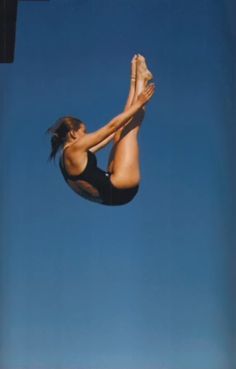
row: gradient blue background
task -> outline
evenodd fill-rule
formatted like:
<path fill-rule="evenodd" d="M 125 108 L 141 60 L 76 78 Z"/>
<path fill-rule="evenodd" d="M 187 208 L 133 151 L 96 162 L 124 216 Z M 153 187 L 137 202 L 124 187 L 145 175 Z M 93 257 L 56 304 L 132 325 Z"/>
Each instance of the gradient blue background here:
<path fill-rule="evenodd" d="M 235 368 L 233 360 L 233 299 L 231 288 L 230 260 L 232 255 L 234 202 L 233 189 L 234 182 L 232 161 L 233 151 L 234 81 L 235 31 L 232 27 L 232 2 L 213 0 L 190 1 L 186 0 L 98 0 L 55 0 L 48 2 L 19 2 L 15 62 L 11 65 L 0 65 L 1 95 L 1 135 L 0 140 L 1 162 L 1 242 L 2 246 L 1 281 L 2 299 L 1 368 L 8 369 L 222 369 Z M 130 60 L 137 51 L 144 54 L 155 77 L 157 91 L 148 108 L 139 138 L 141 154 L 142 180 L 140 191 L 134 201 L 123 207 L 106 207 L 81 199 L 66 186 L 57 166 L 47 162 L 50 146 L 44 132 L 60 115 L 73 115 L 85 121 L 90 131 L 95 130 L 122 111 L 128 93 Z M 110 146 L 97 154 L 99 165 L 105 169 Z"/>

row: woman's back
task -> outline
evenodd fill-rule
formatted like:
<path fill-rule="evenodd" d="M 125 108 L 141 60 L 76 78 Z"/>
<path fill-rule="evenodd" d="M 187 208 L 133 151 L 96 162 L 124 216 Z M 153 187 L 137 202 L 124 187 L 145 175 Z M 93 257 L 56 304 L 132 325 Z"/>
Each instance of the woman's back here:
<path fill-rule="evenodd" d="M 102 198 L 104 178 L 104 173 L 108 178 L 109 174 L 97 167 L 97 162 L 96 155 L 89 150 L 86 152 L 87 156 L 87 162 L 84 169 L 81 173 L 76 175 L 72 174 L 69 174 L 65 168 L 64 150 L 59 161 L 60 168 L 62 172 L 63 176 L 65 180 L 74 191 L 78 193 L 82 196 L 93 201 L 103 203 Z"/>

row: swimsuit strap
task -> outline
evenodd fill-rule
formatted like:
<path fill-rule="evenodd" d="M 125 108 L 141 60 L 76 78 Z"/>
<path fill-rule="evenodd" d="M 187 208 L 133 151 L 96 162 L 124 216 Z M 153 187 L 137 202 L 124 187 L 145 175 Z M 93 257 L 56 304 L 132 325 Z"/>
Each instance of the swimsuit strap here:
<path fill-rule="evenodd" d="M 96 156 L 94 153 L 89 150 L 85 152 L 87 152 L 87 164 L 83 171 L 80 174 L 76 175 L 70 175 L 66 170 L 64 163 L 64 151 L 63 151 L 59 161 L 59 165 L 65 178 L 68 179 L 74 180 L 79 179 L 87 172 L 95 166 L 97 165 L 97 161 Z"/>

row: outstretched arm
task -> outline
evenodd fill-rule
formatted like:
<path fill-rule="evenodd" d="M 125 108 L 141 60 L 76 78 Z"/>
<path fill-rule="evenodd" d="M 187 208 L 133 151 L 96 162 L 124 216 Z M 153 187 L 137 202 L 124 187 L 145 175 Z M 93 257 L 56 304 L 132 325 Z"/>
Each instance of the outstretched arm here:
<path fill-rule="evenodd" d="M 116 133 L 117 132 L 113 132 L 112 134 L 103 140 L 103 141 L 96 145 L 90 148 L 89 150 L 93 152 L 97 152 L 99 150 L 103 148 L 110 143 L 113 139 Z"/>
<path fill-rule="evenodd" d="M 105 138 L 106 139 L 118 129 L 124 125 L 136 112 L 150 100 L 154 93 L 155 86 L 153 82 L 147 86 L 144 90 L 138 97 L 135 103 L 131 106 L 125 111 L 115 117 L 107 124 L 100 129 L 92 133 L 88 134 L 81 138 L 73 145 L 75 149 L 86 151 L 87 150 L 102 142 Z"/>
<path fill-rule="evenodd" d="M 124 111 L 128 110 L 128 109 L 131 105 L 132 104 L 135 93 L 136 77 L 136 56 L 135 54 L 131 61 L 131 68 L 130 85 L 128 97 L 124 108 Z M 95 152 L 101 149 L 107 145 L 114 139 L 115 135 L 119 133 L 119 129 L 118 129 L 100 143 L 90 148 L 90 151 Z M 129 121 L 125 123 L 127 124 Z"/>

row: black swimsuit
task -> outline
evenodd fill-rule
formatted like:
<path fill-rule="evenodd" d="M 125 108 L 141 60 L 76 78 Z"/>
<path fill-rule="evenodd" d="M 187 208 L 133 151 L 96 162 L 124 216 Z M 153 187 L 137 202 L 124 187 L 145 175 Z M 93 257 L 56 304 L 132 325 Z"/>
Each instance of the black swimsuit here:
<path fill-rule="evenodd" d="M 110 179 L 111 172 L 106 172 L 100 169 L 97 165 L 97 160 L 95 154 L 88 150 L 88 159 L 87 164 L 85 168 L 80 175 L 69 175 L 66 171 L 64 166 L 63 153 L 61 156 L 59 163 L 63 176 L 65 180 L 70 186 L 73 190 L 86 199 L 106 205 L 122 205 L 127 203 L 131 201 L 134 197 L 139 189 L 139 185 L 128 189 L 120 189 L 115 187 L 112 183 Z"/>

